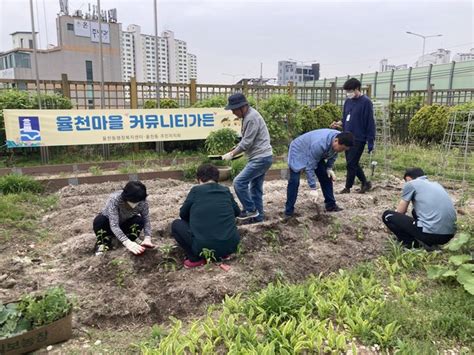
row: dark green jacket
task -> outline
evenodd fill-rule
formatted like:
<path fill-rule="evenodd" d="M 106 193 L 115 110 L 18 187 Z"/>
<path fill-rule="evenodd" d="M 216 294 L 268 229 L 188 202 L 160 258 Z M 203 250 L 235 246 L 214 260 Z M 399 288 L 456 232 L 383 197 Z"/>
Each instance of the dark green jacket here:
<path fill-rule="evenodd" d="M 234 199 L 231 192 L 228 188 L 217 183 L 207 183 L 195 186 L 191 189 L 185 201 L 180 210 L 180 218 L 188 222 L 193 236 L 193 251 L 199 255 L 203 248 L 213 249 L 217 257 L 227 255 L 235 252 L 240 239 L 236 225 L 235 217 L 240 214 L 240 209 Z"/>

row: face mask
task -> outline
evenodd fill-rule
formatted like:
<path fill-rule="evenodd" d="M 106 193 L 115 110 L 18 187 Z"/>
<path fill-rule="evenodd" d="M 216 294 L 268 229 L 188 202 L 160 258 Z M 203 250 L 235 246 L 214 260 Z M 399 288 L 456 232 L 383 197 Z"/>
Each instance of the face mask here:
<path fill-rule="evenodd" d="M 134 202 L 127 201 L 127 203 L 132 209 L 136 207 L 138 204 L 138 202 L 134 203 Z"/>
<path fill-rule="evenodd" d="M 353 99 L 355 97 L 355 93 L 353 92 L 348 92 L 347 91 L 346 96 L 348 99 Z"/>

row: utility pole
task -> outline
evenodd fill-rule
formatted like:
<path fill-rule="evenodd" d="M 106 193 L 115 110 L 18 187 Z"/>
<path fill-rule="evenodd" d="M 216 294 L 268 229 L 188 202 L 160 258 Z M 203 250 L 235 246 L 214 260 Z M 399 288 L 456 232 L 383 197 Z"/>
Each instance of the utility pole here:
<path fill-rule="evenodd" d="M 160 107 L 160 79 L 159 74 L 160 76 L 159 59 L 159 49 L 158 26 L 158 19 L 157 0 L 154 0 L 154 18 L 155 40 L 155 63 L 156 83 L 155 87 L 156 95 L 156 103 L 158 110 Z M 155 148 L 156 152 L 161 153 L 164 151 L 164 141 L 157 141 Z"/>
<path fill-rule="evenodd" d="M 42 107 L 41 94 L 40 90 L 39 71 L 38 66 L 37 49 L 36 34 L 34 21 L 34 17 L 33 0 L 30 0 L 30 7 L 31 23 L 32 31 L 33 53 L 33 57 L 35 69 L 36 89 L 37 95 L 38 107 L 41 111 Z M 48 147 L 41 146 L 40 149 L 41 160 L 42 164 L 47 164 L 49 161 L 49 152 Z"/>
<path fill-rule="evenodd" d="M 100 79 L 100 108 L 103 109 L 105 108 L 104 85 L 104 73 L 103 52 L 102 29 L 102 16 L 100 4 L 100 0 L 97 0 L 98 17 L 99 37 L 99 57 Z M 106 160 L 110 158 L 110 147 L 107 143 L 102 145 L 103 156 Z"/>
<path fill-rule="evenodd" d="M 425 42 L 427 38 L 437 37 L 441 37 L 442 35 L 443 34 L 429 35 L 424 35 L 415 33 L 408 31 L 405 32 L 408 34 L 413 35 L 418 37 L 423 38 L 422 53 L 421 61 L 421 65 L 419 66 L 423 66 L 424 64 L 425 46 Z"/>

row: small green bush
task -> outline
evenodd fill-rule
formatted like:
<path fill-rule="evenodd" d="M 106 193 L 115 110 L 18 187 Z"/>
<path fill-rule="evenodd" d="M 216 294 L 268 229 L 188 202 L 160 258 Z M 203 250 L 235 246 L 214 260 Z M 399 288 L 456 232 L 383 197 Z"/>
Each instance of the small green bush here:
<path fill-rule="evenodd" d="M 0 146 L 4 144 L 6 139 L 5 132 L 5 128 L 3 110 L 6 109 L 32 109 L 33 105 L 27 92 L 15 90 L 8 90 L 0 92 Z"/>
<path fill-rule="evenodd" d="M 40 94 L 41 104 L 42 109 L 72 109 L 73 107 L 72 103 L 70 99 L 65 97 L 60 94 Z M 39 108 L 38 95 L 34 95 L 31 97 L 32 107 L 34 109 Z"/>
<path fill-rule="evenodd" d="M 419 95 L 413 95 L 415 96 L 410 96 L 400 101 L 390 103 L 389 107 L 390 119 L 390 127 L 392 135 L 397 138 L 401 140 L 407 139 L 409 135 L 408 128 L 411 117 L 423 106 L 423 97 Z"/>
<path fill-rule="evenodd" d="M 183 176 L 185 180 L 190 181 L 194 181 L 196 180 L 196 176 L 197 170 L 199 166 L 202 163 L 196 162 L 192 162 L 187 164 L 183 167 Z"/>
<path fill-rule="evenodd" d="M 194 104 L 193 107 L 202 108 L 209 108 L 213 107 L 222 108 L 226 106 L 228 102 L 228 96 L 219 95 L 218 96 L 214 96 L 209 98 L 203 99 Z M 254 107 L 256 106 L 256 102 L 255 98 L 251 96 L 246 96 L 247 100 L 250 106 Z"/>
<path fill-rule="evenodd" d="M 275 95 L 266 100 L 263 101 L 260 106 L 260 111 L 267 125 L 271 137 L 272 145 L 286 145 L 301 132 L 301 122 L 299 114 L 298 116 L 299 105 L 295 98 L 285 95 Z"/>
<path fill-rule="evenodd" d="M 68 300 L 63 287 L 55 287 L 47 290 L 44 294 L 37 296 L 25 295 L 18 303 L 10 303 L 3 305 L 0 301 L 0 339 L 9 338 L 31 330 L 34 328 L 49 324 L 66 316 L 72 309 L 72 303 Z"/>
<path fill-rule="evenodd" d="M 434 104 L 436 105 L 428 105 L 423 107 L 414 115 L 409 124 L 409 133 L 411 137 L 420 141 L 437 143 L 441 142 L 448 122 L 450 111 L 450 107 Z"/>
<path fill-rule="evenodd" d="M 232 161 L 231 164 L 231 179 L 233 180 L 245 167 L 247 163 L 247 159 L 242 157 L 242 158 L 237 159 Z"/>
<path fill-rule="evenodd" d="M 238 134 L 233 130 L 229 128 L 223 128 L 218 130 L 211 132 L 206 139 L 205 144 L 206 149 L 209 154 L 224 154 L 232 149 L 235 145 L 238 140 Z"/>
<path fill-rule="evenodd" d="M 67 315 L 72 310 L 72 305 L 66 295 L 65 290 L 61 287 L 54 287 L 47 290 L 43 295 L 35 296 L 27 295 L 22 298 L 18 308 L 22 313 L 24 318 L 31 322 L 34 328 L 51 323 Z"/>
<path fill-rule="evenodd" d="M 179 108 L 179 105 L 177 101 L 173 99 L 167 98 L 162 98 L 164 99 L 160 99 L 160 108 L 164 109 L 171 108 Z M 157 108 L 156 100 L 146 100 L 143 107 L 145 109 L 150 109 Z"/>
<path fill-rule="evenodd" d="M 29 176 L 14 174 L 9 174 L 4 176 L 0 177 L 0 191 L 2 194 L 6 194 L 26 192 L 41 193 L 44 189 L 40 183 Z"/>
<path fill-rule="evenodd" d="M 225 107 L 227 104 L 227 97 L 223 96 L 212 96 L 214 97 L 207 98 L 199 101 L 192 106 L 195 107 L 200 108 L 221 107 Z"/>
<path fill-rule="evenodd" d="M 301 122 L 301 133 L 305 133 L 316 129 L 329 128 L 330 124 L 335 121 L 339 121 L 342 117 L 342 113 L 340 108 L 334 104 L 328 102 L 313 109 L 307 106 L 303 106 L 300 110 L 299 115 Z"/>

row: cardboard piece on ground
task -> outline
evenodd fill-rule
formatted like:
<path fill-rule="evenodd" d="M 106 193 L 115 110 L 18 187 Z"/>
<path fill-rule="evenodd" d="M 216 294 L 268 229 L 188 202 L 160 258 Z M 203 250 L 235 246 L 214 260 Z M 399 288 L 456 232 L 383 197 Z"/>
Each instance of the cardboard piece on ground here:
<path fill-rule="evenodd" d="M 53 344 L 67 340 L 72 336 L 72 311 L 68 315 L 52 323 L 34 329 L 23 334 L 0 340 L 0 354 L 10 355 L 23 354 Z"/>

